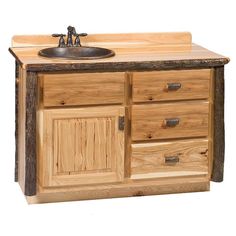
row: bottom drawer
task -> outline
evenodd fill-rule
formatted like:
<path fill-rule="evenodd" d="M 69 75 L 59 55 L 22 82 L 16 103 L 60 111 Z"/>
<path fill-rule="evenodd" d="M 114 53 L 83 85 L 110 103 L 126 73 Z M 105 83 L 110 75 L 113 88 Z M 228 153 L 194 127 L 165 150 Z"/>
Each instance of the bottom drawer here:
<path fill-rule="evenodd" d="M 208 140 L 200 140 L 175 141 L 156 143 L 152 143 L 132 144 L 131 176 L 132 179 L 138 179 L 155 178 L 168 177 L 187 176 L 204 175 L 208 174 Z"/>

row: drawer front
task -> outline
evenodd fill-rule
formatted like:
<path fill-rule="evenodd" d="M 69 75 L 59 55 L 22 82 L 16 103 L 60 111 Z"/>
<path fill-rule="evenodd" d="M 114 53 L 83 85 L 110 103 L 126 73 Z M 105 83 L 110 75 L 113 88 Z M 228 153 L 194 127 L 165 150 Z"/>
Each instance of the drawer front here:
<path fill-rule="evenodd" d="M 204 175 L 208 174 L 208 140 L 192 140 L 190 141 L 178 141 L 158 143 L 154 143 L 132 144 L 131 176 L 132 179 L 153 178 L 170 177 L 185 176 Z"/>
<path fill-rule="evenodd" d="M 164 139 L 173 138 L 196 137 L 202 137 L 208 135 L 208 124 L 209 102 L 201 102 L 186 102 L 170 103 L 160 104 L 138 105 L 134 105 L 132 108 L 132 140 L 141 140 Z"/>
<path fill-rule="evenodd" d="M 48 107 L 53 106 L 60 106 L 100 104 L 119 104 L 123 103 L 124 99 L 124 80 L 125 76 L 124 73 L 72 73 L 68 74 L 41 74 L 40 76 L 43 81 L 43 100 L 44 106 Z"/>
<path fill-rule="evenodd" d="M 211 69 L 204 69 L 200 70 L 194 70 L 172 71 L 167 71 L 145 72 L 139 72 L 133 73 L 133 102 L 145 102 L 171 100 L 176 100 L 199 99 L 206 99 L 209 97 L 209 93 L 211 73 Z"/>

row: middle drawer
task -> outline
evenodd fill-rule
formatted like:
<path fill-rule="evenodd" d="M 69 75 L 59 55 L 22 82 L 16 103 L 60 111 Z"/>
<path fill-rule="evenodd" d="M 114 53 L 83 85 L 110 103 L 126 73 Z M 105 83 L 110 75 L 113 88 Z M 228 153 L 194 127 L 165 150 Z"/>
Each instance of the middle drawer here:
<path fill-rule="evenodd" d="M 138 105 L 133 105 L 132 110 L 132 140 L 137 141 L 141 140 L 164 139 L 173 138 L 196 137 L 204 137 L 208 135 L 209 102 L 203 102 L 195 101 L 193 102 L 186 102 L 170 103 L 160 104 Z"/>

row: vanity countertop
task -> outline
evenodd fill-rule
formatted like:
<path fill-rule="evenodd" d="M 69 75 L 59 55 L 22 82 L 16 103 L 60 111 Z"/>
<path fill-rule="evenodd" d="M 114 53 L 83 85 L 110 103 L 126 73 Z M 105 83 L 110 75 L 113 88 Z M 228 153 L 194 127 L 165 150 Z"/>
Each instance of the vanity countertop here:
<path fill-rule="evenodd" d="M 149 70 L 172 69 L 177 67 L 186 68 L 191 68 L 198 67 L 207 68 L 217 66 L 222 66 L 229 62 L 229 58 L 220 55 L 206 49 L 192 42 L 192 38 L 190 33 L 143 33 L 141 34 L 108 34 L 90 35 L 81 39 L 81 44 L 84 46 L 104 47 L 115 51 L 115 57 L 91 60 L 75 60 L 59 59 L 45 58 L 38 55 L 39 50 L 44 48 L 57 46 L 58 39 L 53 38 L 48 35 L 14 36 L 12 40 L 13 47 L 9 49 L 20 65 L 28 71 L 69 71 L 73 70 L 90 71 L 115 71 L 138 70 Z"/>

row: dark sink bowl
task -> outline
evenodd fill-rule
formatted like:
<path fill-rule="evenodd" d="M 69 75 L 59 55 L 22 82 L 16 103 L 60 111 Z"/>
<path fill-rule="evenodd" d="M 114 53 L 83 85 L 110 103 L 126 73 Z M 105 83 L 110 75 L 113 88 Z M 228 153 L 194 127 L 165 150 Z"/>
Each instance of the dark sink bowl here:
<path fill-rule="evenodd" d="M 60 58 L 78 60 L 84 60 L 95 59 L 106 58 L 111 57 L 115 55 L 114 51 L 108 49 L 96 47 L 86 47 L 83 46 L 79 47 L 67 47 L 63 48 L 57 47 L 48 48 L 40 50 L 38 54 L 41 56 L 51 58 Z"/>

